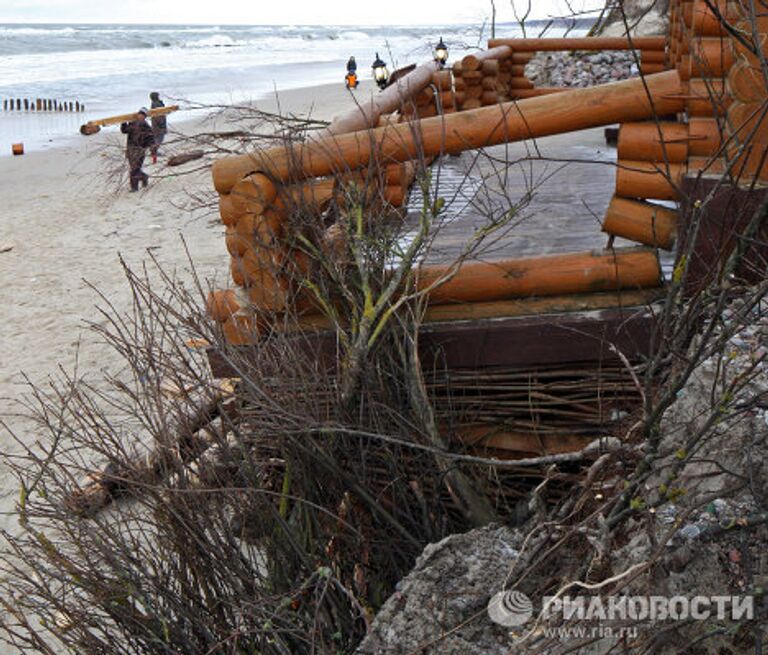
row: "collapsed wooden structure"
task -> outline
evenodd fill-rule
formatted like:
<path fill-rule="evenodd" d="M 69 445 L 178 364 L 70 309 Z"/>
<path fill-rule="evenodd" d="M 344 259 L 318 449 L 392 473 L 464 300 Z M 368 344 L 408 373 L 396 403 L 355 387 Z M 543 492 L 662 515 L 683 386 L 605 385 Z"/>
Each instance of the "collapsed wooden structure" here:
<path fill-rule="evenodd" d="M 602 227 L 610 239 L 606 251 L 502 261 L 463 263 L 449 281 L 437 285 L 447 267 L 421 266 L 416 286 L 430 293 L 422 344 L 424 361 L 439 364 L 456 386 L 450 393 L 459 400 L 453 415 L 442 417 L 457 445 L 488 450 L 511 457 L 581 448 L 585 442 L 610 432 L 637 403 L 637 392 L 623 365 L 640 361 L 653 351 L 653 320 L 646 307 L 662 294 L 664 284 L 657 249 L 673 250 L 682 228 L 675 203 L 690 180 L 731 171 L 731 188 L 737 193 L 757 194 L 767 180 L 765 111 L 766 91 L 758 57 L 723 27 L 723 20 L 745 31 L 732 3 L 672 0 L 668 37 L 637 39 L 495 39 L 485 51 L 466 56 L 447 71 L 432 63 L 417 68 L 369 104 L 335 121 L 327 130 L 307 141 L 216 161 L 213 170 L 234 287 L 211 293 L 207 307 L 231 345 L 248 348 L 274 327 L 275 319 L 289 308 L 301 307 L 294 329 L 318 334 L 313 356 L 330 355 L 334 349 L 323 345 L 329 323 L 313 305 L 301 280 L 309 271 L 305 256 L 294 248 L 288 233 L 288 215 L 297 206 L 318 216 L 338 197 L 338 185 L 358 178 L 374 182 L 382 202 L 396 208 L 404 206 L 417 168 L 413 162 L 485 147 L 619 123 L 616 184 Z M 538 51 L 627 49 L 635 51 L 642 77 L 584 89 L 535 88 L 525 74 L 525 66 Z M 215 374 L 232 375 L 214 352 L 210 355 Z M 613 248 L 616 236 L 637 243 L 633 248 Z M 327 247 L 332 253 L 338 234 L 329 229 Z M 768 26 L 760 19 L 760 44 L 764 43 Z M 448 379 L 433 383 L 443 389 Z"/>

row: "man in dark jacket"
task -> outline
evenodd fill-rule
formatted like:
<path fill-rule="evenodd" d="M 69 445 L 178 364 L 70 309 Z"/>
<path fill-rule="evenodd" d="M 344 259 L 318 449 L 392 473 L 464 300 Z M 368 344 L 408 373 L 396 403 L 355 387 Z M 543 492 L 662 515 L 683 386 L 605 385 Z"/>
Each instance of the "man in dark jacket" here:
<path fill-rule="evenodd" d="M 163 142 L 167 131 L 167 119 L 165 115 L 151 117 L 151 124 L 154 137 L 155 145 L 152 151 L 153 163 L 156 163 L 158 151 L 160 146 Z M 150 92 L 151 108 L 153 109 L 160 108 L 165 106 L 163 101 L 161 100 L 158 92 Z"/>
<path fill-rule="evenodd" d="M 138 118 L 132 121 L 121 123 L 121 132 L 127 135 L 126 146 L 126 156 L 128 160 L 130 172 L 130 186 L 132 192 L 138 191 L 140 182 L 146 188 L 149 177 L 142 169 L 146 153 L 146 148 L 153 148 L 155 143 L 152 129 L 147 122 L 148 110 L 142 107 L 138 112 Z"/>

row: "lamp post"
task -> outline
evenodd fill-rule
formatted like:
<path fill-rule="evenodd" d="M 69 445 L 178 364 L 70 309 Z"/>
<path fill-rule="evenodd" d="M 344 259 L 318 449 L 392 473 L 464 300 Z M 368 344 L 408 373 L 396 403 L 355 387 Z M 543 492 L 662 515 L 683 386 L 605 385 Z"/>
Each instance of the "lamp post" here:
<path fill-rule="evenodd" d="M 441 37 L 434 51 L 434 59 L 438 62 L 441 67 L 444 67 L 447 61 L 448 57 L 448 50 Z"/>
<path fill-rule="evenodd" d="M 389 78 L 389 72 L 384 61 L 381 60 L 377 51 L 376 58 L 372 65 L 374 80 L 381 90 L 382 89 L 386 88 Z"/>

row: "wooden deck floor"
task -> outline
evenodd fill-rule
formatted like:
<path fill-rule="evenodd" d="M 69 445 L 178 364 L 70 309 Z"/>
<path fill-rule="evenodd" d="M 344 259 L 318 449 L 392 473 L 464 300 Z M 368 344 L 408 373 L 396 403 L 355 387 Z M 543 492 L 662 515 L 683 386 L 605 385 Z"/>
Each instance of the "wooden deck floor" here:
<path fill-rule="evenodd" d="M 473 234 L 488 224 L 489 216 L 497 219 L 511 210 L 516 213 L 507 227 L 498 232 L 491 247 L 483 252 L 481 259 L 515 258 L 604 248 L 608 236 L 600 231 L 600 225 L 614 190 L 616 150 L 605 145 L 603 132 L 601 128 L 581 132 L 550 137 L 536 141 L 494 147 L 480 153 L 471 152 L 441 160 L 433 165 L 432 191 L 446 200 L 440 231 L 427 260 L 431 262 L 449 261 L 460 254 Z M 416 225 L 422 201 L 421 190 L 415 189 L 410 199 L 408 222 Z M 629 246 L 637 244 L 617 241 L 616 246 Z"/>

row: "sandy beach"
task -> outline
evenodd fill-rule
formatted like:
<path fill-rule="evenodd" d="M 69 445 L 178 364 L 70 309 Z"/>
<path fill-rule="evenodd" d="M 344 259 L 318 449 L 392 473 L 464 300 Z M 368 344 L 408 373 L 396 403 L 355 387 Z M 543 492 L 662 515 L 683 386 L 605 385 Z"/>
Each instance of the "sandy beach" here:
<path fill-rule="evenodd" d="M 129 194 L 122 151 L 124 139 L 116 126 L 87 138 L 76 134 L 20 157 L 0 157 L 0 198 L 4 201 L 0 219 L 0 255 L 0 303 L 3 307 L 0 325 L 0 417 L 23 443 L 33 443 L 36 436 L 28 421 L 18 416 L 18 402 L 28 391 L 27 382 L 41 384 L 60 369 L 95 381 L 104 373 L 119 374 L 120 358 L 87 327 L 89 322 L 100 320 L 96 307 L 105 305 L 91 286 L 95 286 L 121 312 L 130 309 L 131 297 L 120 262 L 121 256 L 132 269 L 150 260 L 150 254 L 167 270 L 175 270 L 182 279 L 191 279 L 191 269 L 182 241 L 183 237 L 199 278 L 227 285 L 228 257 L 217 217 L 191 197 L 213 192 L 209 171 L 152 180 L 148 189 Z M 341 84 L 285 91 L 262 99 L 255 106 L 269 112 L 279 108 L 286 114 L 308 114 L 325 121 L 354 106 L 354 99 Z M 0 528 L 12 528 L 16 520 L 8 515 L 18 494 L 15 483 L 4 469 L 0 474 Z M 190 133 L 204 129 L 233 129 L 218 122 L 184 122 L 183 112 L 171 116 L 171 131 Z M 0 451 L 14 450 L 13 439 L 6 429 L 0 427 Z M 162 161 L 144 168 L 149 173 L 162 175 Z M 122 172 L 122 181 L 115 180 L 115 171 Z M 357 99 L 365 97 L 361 87 Z"/>

